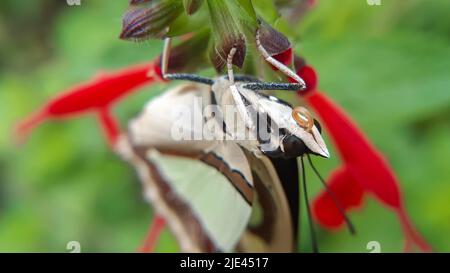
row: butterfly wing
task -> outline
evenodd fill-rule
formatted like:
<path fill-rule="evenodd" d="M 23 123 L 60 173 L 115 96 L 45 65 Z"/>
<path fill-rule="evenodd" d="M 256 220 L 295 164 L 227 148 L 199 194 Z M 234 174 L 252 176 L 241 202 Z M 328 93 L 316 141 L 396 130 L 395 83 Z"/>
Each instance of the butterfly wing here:
<path fill-rule="evenodd" d="M 260 214 L 259 221 L 249 226 L 239 245 L 239 250 L 243 252 L 294 252 L 296 247 L 298 224 L 299 196 L 297 163 L 295 159 L 288 160 L 280 159 L 270 159 L 267 157 L 255 157 L 250 153 L 246 153 L 250 165 L 252 170 L 254 185 L 255 183 L 256 197 L 254 203 L 254 214 Z"/>
<path fill-rule="evenodd" d="M 130 123 L 128 135 L 122 139 L 119 148 L 120 152 L 137 170 L 146 196 L 160 215 L 164 217 L 170 229 L 177 239 L 182 250 L 188 252 L 213 252 L 218 251 L 229 252 L 233 251 L 246 228 L 251 215 L 254 189 L 251 171 L 246 156 L 238 145 L 232 142 L 175 140 L 170 135 L 177 118 L 186 119 L 185 115 L 176 117 L 166 111 L 179 103 L 197 112 L 203 110 L 193 102 L 195 98 L 205 98 L 207 90 L 199 89 L 195 84 L 171 90 L 149 103 L 144 111 Z M 197 128 L 186 128 L 193 133 Z"/>

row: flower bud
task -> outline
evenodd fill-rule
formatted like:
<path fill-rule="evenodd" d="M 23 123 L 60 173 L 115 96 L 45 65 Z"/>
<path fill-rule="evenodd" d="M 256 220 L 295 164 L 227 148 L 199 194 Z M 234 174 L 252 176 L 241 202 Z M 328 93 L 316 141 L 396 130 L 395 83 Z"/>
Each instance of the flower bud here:
<path fill-rule="evenodd" d="M 126 40 L 145 40 L 151 38 L 160 38 L 164 37 L 168 30 L 169 25 L 181 14 L 183 8 L 180 0 L 153 0 L 145 5 L 141 5 L 131 8 L 124 16 L 122 33 L 120 34 L 120 38 Z M 145 3 L 149 1 L 140 1 L 134 0 L 130 3 Z"/>
<path fill-rule="evenodd" d="M 260 36 L 259 36 L 261 44 L 268 53 L 272 56 L 280 54 L 286 51 L 292 47 L 288 39 L 281 33 L 273 28 L 268 24 L 266 22 L 262 21 L 259 28 L 259 32 Z"/>
<path fill-rule="evenodd" d="M 245 37 L 241 30 L 241 26 L 239 24 L 239 20 L 232 14 L 226 1 L 222 0 L 208 0 L 207 2 L 210 14 L 211 22 L 211 27 L 214 39 L 214 46 L 211 58 L 214 64 L 218 64 L 221 62 L 225 63 L 232 48 L 236 48 L 236 52 L 233 59 L 233 64 L 241 68 L 242 68 L 245 59 L 246 51 L 246 44 Z"/>

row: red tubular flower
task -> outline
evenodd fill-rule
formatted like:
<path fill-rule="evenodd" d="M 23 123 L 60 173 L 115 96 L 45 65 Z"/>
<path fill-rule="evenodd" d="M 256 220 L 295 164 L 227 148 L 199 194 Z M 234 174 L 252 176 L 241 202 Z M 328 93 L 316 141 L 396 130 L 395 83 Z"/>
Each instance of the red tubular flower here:
<path fill-rule="evenodd" d="M 341 167 L 336 169 L 330 176 L 327 183 L 330 189 L 335 196 L 343 210 L 348 211 L 349 209 L 356 208 L 362 205 L 364 190 L 358 182 L 351 175 L 349 168 L 345 167 Z M 337 229 L 343 226 L 345 220 L 335 203 L 332 197 L 324 191 L 314 200 L 316 200 L 313 204 L 313 210 L 315 218 L 323 226 L 330 229 Z"/>
<path fill-rule="evenodd" d="M 77 116 L 89 112 L 97 112 L 100 124 L 104 131 L 110 145 L 113 145 L 120 131 L 117 121 L 111 114 L 110 109 L 115 102 L 124 96 L 144 85 L 157 80 L 160 73 L 155 63 L 141 65 L 136 65 L 117 72 L 99 75 L 92 80 L 84 84 L 72 88 L 53 99 L 38 111 L 18 124 L 16 128 L 16 134 L 19 142 L 23 140 L 36 126 L 48 119 L 59 119 Z"/>
<path fill-rule="evenodd" d="M 347 210 L 362 205 L 364 193 L 370 193 L 383 204 L 395 210 L 405 235 L 405 250 L 409 251 L 411 246 L 415 245 L 423 251 L 432 251 L 430 247 L 416 230 L 409 219 L 404 206 L 399 184 L 392 169 L 379 151 L 374 147 L 363 133 L 345 113 L 341 108 L 334 103 L 324 93 L 311 89 L 308 93 L 299 92 L 320 117 L 335 145 L 339 153 L 344 165 L 333 172 L 328 181 L 330 187 L 335 194 L 343 209 Z M 336 228 L 344 225 L 344 218 L 334 203 L 332 197 L 325 191 L 316 198 L 313 204 L 313 210 L 317 221 L 326 228 Z M 307 86 L 313 87 L 317 86 L 317 78 L 313 68 L 309 66 L 304 65 L 296 71 L 306 82 Z"/>
<path fill-rule="evenodd" d="M 26 136 L 37 126 L 48 119 L 60 119 L 78 116 L 90 112 L 96 112 L 98 116 L 98 121 L 104 132 L 110 146 L 113 147 L 120 133 L 120 127 L 116 119 L 111 113 L 111 108 L 115 102 L 146 84 L 162 79 L 161 70 L 158 64 L 159 59 L 150 64 L 136 65 L 113 73 L 103 74 L 84 84 L 72 88 L 53 99 L 38 111 L 18 124 L 16 131 L 17 138 L 19 142 L 23 141 Z M 152 252 L 161 232 L 165 225 L 164 219 L 160 217 L 156 216 L 150 228 L 150 231 L 143 245 L 140 250 L 142 252 Z"/>

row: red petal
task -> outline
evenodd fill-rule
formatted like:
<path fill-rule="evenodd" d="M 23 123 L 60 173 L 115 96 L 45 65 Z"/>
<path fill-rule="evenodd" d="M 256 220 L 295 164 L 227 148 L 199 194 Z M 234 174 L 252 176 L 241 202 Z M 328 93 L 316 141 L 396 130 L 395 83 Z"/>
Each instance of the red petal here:
<path fill-rule="evenodd" d="M 323 94 L 317 91 L 306 97 L 307 101 L 321 117 L 322 121 L 327 128 L 344 162 L 351 172 L 354 179 L 367 191 L 373 193 L 378 200 L 396 210 L 405 233 L 406 240 L 411 240 L 424 251 L 430 251 L 430 248 L 415 229 L 408 218 L 402 201 L 399 184 L 392 170 L 385 159 L 374 147 L 354 123 L 342 110 Z M 407 245 L 412 243 L 407 241 Z"/>
<path fill-rule="evenodd" d="M 165 219 L 158 215 L 156 215 L 151 224 L 143 245 L 140 247 L 138 251 L 144 253 L 150 253 L 154 252 L 155 247 L 157 243 L 161 233 L 163 230 L 165 226 Z"/>
<path fill-rule="evenodd" d="M 95 78 L 91 81 L 73 88 L 63 93 L 48 103 L 46 108 L 50 116 L 55 117 L 64 116 L 79 112 L 83 112 L 90 109 L 108 106 L 120 97 L 153 80 L 154 79 L 148 77 L 149 70 L 153 68 L 153 64 L 149 65 L 141 65 L 133 66 L 117 72 L 109 74 L 105 74 Z"/>
<path fill-rule="evenodd" d="M 106 137 L 111 148 L 114 148 L 114 145 L 120 134 L 120 128 L 118 123 L 116 119 L 112 116 L 108 108 L 104 108 L 99 110 L 99 121 L 100 125 L 101 125 Z"/>
<path fill-rule="evenodd" d="M 273 56 L 272 57 L 278 61 L 289 67 L 292 64 L 293 60 L 293 52 L 291 47 L 283 52 Z M 273 71 L 278 69 L 272 66 Z"/>
<path fill-rule="evenodd" d="M 52 118 L 63 118 L 81 114 L 94 110 L 101 111 L 110 107 L 114 102 L 138 88 L 155 80 L 155 77 L 149 77 L 148 75 L 156 65 L 152 64 L 138 65 L 121 70 L 117 72 L 107 74 L 103 74 L 84 84 L 72 88 L 53 99 L 49 102 L 40 110 L 33 114 L 22 122 L 20 122 L 16 128 L 16 137 L 18 141 L 23 140 L 31 131 L 35 127 L 47 119 Z M 114 129 L 109 125 L 105 124 L 105 128 Z"/>
<path fill-rule="evenodd" d="M 313 68 L 307 65 L 303 65 L 297 72 L 298 75 L 305 81 L 306 85 L 306 89 L 301 91 L 299 91 L 299 95 L 305 95 L 310 92 L 316 90 L 318 82 L 318 78 L 317 74 Z M 292 78 L 290 82 L 295 82 Z"/>
<path fill-rule="evenodd" d="M 160 66 L 161 65 L 155 65 L 154 70 L 154 75 L 159 78 L 159 80 L 165 81 L 163 76 L 162 74 L 162 70 Z"/>
<path fill-rule="evenodd" d="M 357 181 L 353 178 L 349 169 L 345 167 L 341 167 L 333 172 L 329 178 L 328 186 L 333 193 L 337 202 L 346 211 L 352 208 L 358 207 L 362 204 L 363 198 L 363 190 Z M 331 229 L 335 229 L 341 227 L 345 223 L 344 218 L 331 195 L 325 190 L 313 201 L 313 211 L 315 219 L 323 226 Z"/>
<path fill-rule="evenodd" d="M 332 138 L 345 164 L 351 167 L 356 179 L 363 185 L 365 189 L 370 191 L 386 204 L 392 207 L 400 207 L 400 193 L 398 184 L 392 171 L 382 156 L 372 145 L 359 129 L 341 109 L 322 93 L 316 92 L 305 98 L 314 109 L 318 113 Z"/>

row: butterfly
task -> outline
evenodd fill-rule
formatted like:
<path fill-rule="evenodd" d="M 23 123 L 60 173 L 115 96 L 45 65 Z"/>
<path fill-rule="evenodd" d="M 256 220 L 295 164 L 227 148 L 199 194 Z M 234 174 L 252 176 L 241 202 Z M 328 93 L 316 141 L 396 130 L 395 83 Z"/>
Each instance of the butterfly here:
<path fill-rule="evenodd" d="M 163 53 L 162 68 L 164 78 L 172 80 L 184 80 L 193 82 L 175 87 L 149 102 L 138 116 L 130 121 L 126 135 L 119 141 L 118 152 L 136 168 L 143 186 L 145 196 L 154 207 L 157 213 L 165 218 L 168 226 L 177 239 L 183 252 L 295 252 L 297 238 L 299 207 L 299 172 L 297 158 L 301 158 L 303 171 L 303 156 L 312 154 L 328 158 L 330 154 L 322 137 L 320 124 L 312 116 L 306 108 L 300 107 L 293 108 L 290 104 L 267 94 L 263 90 L 298 90 L 304 88 L 304 83 L 265 83 L 244 75 L 234 75 L 232 68 L 233 49 L 228 59 L 228 75 L 210 79 L 191 74 L 166 74 L 168 54 Z M 305 197 L 307 201 L 306 183 L 303 183 Z M 166 40 L 165 52 L 169 47 L 170 41 Z"/>

